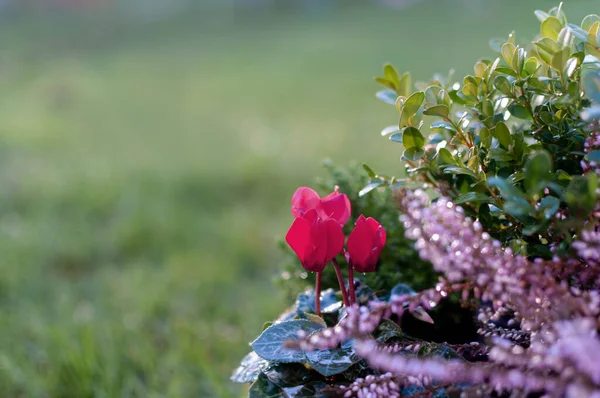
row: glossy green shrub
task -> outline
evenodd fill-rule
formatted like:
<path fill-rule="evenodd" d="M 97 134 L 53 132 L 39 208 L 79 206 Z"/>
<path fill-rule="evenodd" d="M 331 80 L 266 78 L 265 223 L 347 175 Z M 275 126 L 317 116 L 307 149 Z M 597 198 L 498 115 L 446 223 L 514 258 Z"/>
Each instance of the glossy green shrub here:
<path fill-rule="evenodd" d="M 401 179 L 380 177 L 372 173 L 369 188 L 385 185 L 403 185 L 410 181 L 421 181 L 463 206 L 469 215 L 479 218 L 487 231 L 522 255 L 547 257 L 567 252 L 573 228 L 581 228 L 596 202 L 597 174 L 582 175 L 582 162 L 599 158 L 599 152 L 584 154 L 584 142 L 591 124 L 582 119 L 593 97 L 599 95 L 600 16 L 588 15 L 579 26 L 568 22 L 560 6 L 547 12 L 537 11 L 536 16 L 541 21 L 540 36 L 532 42 L 519 42 L 513 33 L 505 40 L 492 40 L 491 45 L 496 55 L 476 61 L 473 73 L 460 78 L 436 76 L 432 81 L 418 83 L 412 89 L 410 73 L 401 74 L 391 65 L 385 65 L 383 75 L 375 80 L 386 88 L 376 94 L 378 98 L 395 106 L 400 116 L 399 124 L 385 128 L 381 134 L 402 145 L 408 178 Z M 597 108 L 590 108 L 586 114 L 597 112 Z"/>

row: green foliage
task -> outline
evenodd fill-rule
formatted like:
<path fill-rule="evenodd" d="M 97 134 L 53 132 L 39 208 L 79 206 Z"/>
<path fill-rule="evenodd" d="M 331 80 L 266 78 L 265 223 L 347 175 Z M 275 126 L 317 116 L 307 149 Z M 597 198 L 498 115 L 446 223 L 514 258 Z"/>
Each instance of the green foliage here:
<path fill-rule="evenodd" d="M 331 292 L 323 292 L 323 303 L 325 307 L 333 308 L 334 317 L 326 323 L 314 314 L 314 309 L 307 308 L 307 299 L 314 300 L 314 291 L 299 294 L 295 306 L 285 312 L 271 325 L 265 329 L 251 345 L 254 351 L 247 355 L 232 375 L 231 380 L 240 383 L 252 383 L 249 392 L 249 397 L 286 397 L 286 389 L 303 392 L 299 396 L 326 396 L 326 388 L 336 384 L 346 384 L 356 379 L 358 375 L 379 374 L 376 370 L 369 368 L 354 352 L 352 339 L 344 341 L 338 348 L 325 350 L 314 350 L 306 352 L 297 348 L 288 348 L 289 344 L 298 339 L 298 333 L 303 332 L 309 335 L 326 327 L 335 325 L 346 313 L 340 301 L 332 302 Z M 372 336 L 382 343 L 394 343 L 419 344 L 419 350 L 413 354 L 417 357 L 428 358 L 436 357 L 458 359 L 464 359 L 446 344 L 430 343 L 406 334 L 394 320 L 383 319 Z M 373 293 L 368 286 L 362 285 L 363 292 L 357 292 L 357 299 L 362 294 L 369 294 L 368 301 L 389 301 L 391 297 L 388 291 L 379 296 Z M 415 293 L 410 287 L 404 284 L 400 284 L 390 289 L 393 294 Z"/>
<path fill-rule="evenodd" d="M 570 236 L 574 225 L 582 226 L 596 200 L 597 178 L 593 173 L 582 177 L 583 143 L 589 132 L 587 121 L 599 112 L 596 103 L 600 102 L 600 24 L 598 15 L 587 15 L 579 25 L 568 23 L 562 7 L 555 7 L 547 13 L 539 11 L 535 14 L 541 22 L 539 38 L 523 45 L 517 44 L 514 33 L 505 41 L 494 41 L 492 46 L 497 52 L 496 57 L 480 59 L 475 65 L 473 73 L 456 82 L 438 77 L 426 83 L 417 83 L 417 91 L 402 89 L 378 78 L 378 82 L 395 91 L 400 118 L 397 130 L 389 139 L 402 143 L 405 149 L 402 158 L 406 163 L 408 177 L 403 179 L 379 177 L 376 186 L 400 184 L 412 181 L 421 181 L 450 197 L 471 215 L 478 218 L 492 235 L 504 242 L 515 242 L 525 255 L 549 256 L 549 247 Z M 599 157 L 594 152 L 586 159 Z"/>
<path fill-rule="evenodd" d="M 345 228 L 346 237 L 350 232 L 354 223 L 360 214 L 377 219 L 385 228 L 387 232 L 387 242 L 381 255 L 377 271 L 363 275 L 357 275 L 357 279 L 371 287 L 376 291 L 388 291 L 395 285 L 399 283 L 406 283 L 418 289 L 429 287 L 435 282 L 435 274 L 430 264 L 420 259 L 410 242 L 404 238 L 404 230 L 402 224 L 399 220 L 399 213 L 395 205 L 392 192 L 387 189 L 374 189 L 383 184 L 382 178 L 390 178 L 386 176 L 377 176 L 369 169 L 364 170 L 357 163 L 346 168 L 338 168 L 327 162 L 326 167 L 330 175 L 319 182 L 322 195 L 331 192 L 336 185 L 340 187 L 340 191 L 348 195 L 352 205 L 352 216 Z M 284 241 L 280 245 L 287 255 L 284 270 L 279 280 L 280 285 L 284 287 L 289 296 L 293 297 L 306 286 L 314 284 L 314 275 L 306 274 L 299 265 L 297 257 L 287 246 Z M 323 271 L 323 287 L 335 288 L 338 284 L 333 267 L 329 266 Z M 340 256 L 339 260 L 340 264 L 345 264 L 344 259 Z M 373 191 L 366 196 L 366 190 Z M 367 185 L 367 189 L 360 190 Z M 342 266 L 344 273 L 346 267 Z"/>

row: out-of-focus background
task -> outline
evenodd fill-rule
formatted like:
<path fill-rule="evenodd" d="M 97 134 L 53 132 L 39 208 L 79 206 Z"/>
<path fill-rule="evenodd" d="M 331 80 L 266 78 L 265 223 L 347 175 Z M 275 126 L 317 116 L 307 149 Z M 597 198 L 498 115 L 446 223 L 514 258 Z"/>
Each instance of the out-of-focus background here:
<path fill-rule="evenodd" d="M 277 237 L 284 234 L 290 222 L 289 201 L 292 191 L 322 173 L 321 162 L 326 156 L 343 165 L 356 158 L 387 174 L 400 174 L 399 147 L 378 135 L 381 128 L 398 120 L 394 109 L 373 98 L 377 87 L 372 80 L 387 60 L 421 80 L 454 67 L 460 73 L 469 71 L 478 57 L 492 55 L 487 42 L 516 30 L 517 38 L 533 38 L 539 26 L 532 10 L 552 8 L 558 1 L 538 0 L 83 0 L 1 0 L 0 5 L 0 397 L 201 397 L 240 396 L 243 390 L 227 378 L 265 322 L 289 304 L 271 283 L 277 272 Z M 599 12 L 597 0 L 568 0 L 564 6 L 571 21 L 579 23 L 584 14 Z"/>

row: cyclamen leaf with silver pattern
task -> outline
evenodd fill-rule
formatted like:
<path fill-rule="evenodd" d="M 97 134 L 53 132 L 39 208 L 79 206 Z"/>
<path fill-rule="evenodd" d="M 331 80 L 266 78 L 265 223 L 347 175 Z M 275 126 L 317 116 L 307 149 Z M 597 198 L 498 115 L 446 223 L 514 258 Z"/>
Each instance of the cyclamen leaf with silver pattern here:
<path fill-rule="evenodd" d="M 288 363 L 293 362 L 306 362 L 306 357 L 304 352 L 296 349 L 289 349 L 284 346 L 285 342 L 289 340 L 298 340 L 298 331 L 303 331 L 309 334 L 317 330 L 323 329 L 323 325 L 307 320 L 293 320 L 273 325 L 266 329 L 251 345 L 257 355 L 266 360 Z"/>

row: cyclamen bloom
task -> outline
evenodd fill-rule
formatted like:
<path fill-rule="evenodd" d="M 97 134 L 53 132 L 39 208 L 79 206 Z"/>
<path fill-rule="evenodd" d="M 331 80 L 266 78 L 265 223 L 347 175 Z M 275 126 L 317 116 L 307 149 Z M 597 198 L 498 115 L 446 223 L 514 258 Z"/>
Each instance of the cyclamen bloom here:
<path fill-rule="evenodd" d="M 318 216 L 322 219 L 326 219 L 331 218 L 337 221 L 342 226 L 347 222 L 351 214 L 351 204 L 349 199 L 346 194 L 339 193 L 339 187 L 336 186 L 334 192 L 321 199 L 319 194 L 311 188 L 305 187 L 301 187 L 297 189 L 292 198 L 291 209 L 292 215 L 296 218 L 303 216 L 308 211 L 312 209 L 316 210 Z"/>
<path fill-rule="evenodd" d="M 355 228 L 348 237 L 347 250 L 354 269 L 359 272 L 374 272 L 381 252 L 386 242 L 386 232 L 379 222 L 370 217 L 366 218 L 362 215 L 357 219 Z"/>
<path fill-rule="evenodd" d="M 332 218 L 322 219 L 318 216 L 317 210 L 310 209 L 294 220 L 286 236 L 286 241 L 299 258 L 303 266 L 307 271 L 314 272 L 321 272 L 330 261 L 343 250 L 344 238 L 341 226 L 338 221 Z"/>

